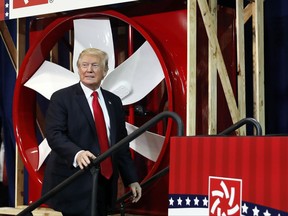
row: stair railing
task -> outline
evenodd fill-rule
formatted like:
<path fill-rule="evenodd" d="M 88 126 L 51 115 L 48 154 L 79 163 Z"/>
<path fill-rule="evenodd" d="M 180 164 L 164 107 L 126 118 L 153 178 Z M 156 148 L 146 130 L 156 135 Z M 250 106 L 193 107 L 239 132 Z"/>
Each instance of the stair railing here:
<path fill-rule="evenodd" d="M 228 135 L 239 128 L 246 124 L 252 124 L 255 128 L 257 137 L 262 135 L 262 128 L 259 122 L 253 118 L 244 118 L 223 131 L 217 134 L 218 135 Z M 141 187 L 144 188 L 148 186 L 154 182 L 156 180 L 165 175 L 169 172 L 169 166 L 163 169 L 141 184 Z M 128 198 L 131 197 L 132 193 L 131 191 L 130 191 L 126 193 L 116 201 L 118 202 L 116 203 L 120 203 L 120 214 L 121 216 L 125 216 L 125 213 L 126 201 L 130 199 Z"/>
<path fill-rule="evenodd" d="M 245 124 L 251 124 L 255 127 L 256 131 L 256 136 L 261 136 L 262 134 L 262 128 L 260 124 L 256 119 L 252 118 L 245 118 L 237 122 L 228 128 L 218 134 L 219 135 L 228 135 L 232 132 L 243 126 Z"/>
<path fill-rule="evenodd" d="M 22 216 L 32 215 L 31 212 L 64 188 L 81 175 L 87 170 L 90 169 L 91 173 L 98 173 L 98 168 L 100 163 L 108 157 L 115 151 L 122 147 L 125 143 L 128 143 L 139 136 L 161 120 L 165 118 L 170 117 L 176 121 L 178 128 L 177 132 L 177 136 L 184 136 L 184 128 L 183 123 L 181 119 L 177 114 L 173 112 L 166 111 L 159 114 L 144 124 L 139 128 L 116 144 L 111 147 L 110 149 L 99 156 L 92 162 L 92 166 L 83 170 L 80 170 L 76 173 L 61 183 L 39 199 L 26 208 L 17 215 Z M 255 127 L 257 136 L 262 136 L 262 130 L 261 126 L 259 122 L 253 118 L 244 118 L 218 134 L 219 135 L 228 135 L 239 128 L 246 124 L 251 124 Z M 168 166 L 157 173 L 147 180 L 145 182 L 141 183 L 141 187 L 144 188 L 148 186 L 158 179 L 165 175 L 169 172 L 169 166 Z M 129 191 L 117 200 L 117 203 L 120 203 L 120 210 L 121 216 L 125 216 L 125 203 L 133 193 Z M 92 196 L 95 196 L 96 186 L 98 184 L 94 184 L 92 192 L 93 191 Z M 92 207 L 92 211 L 91 216 L 95 215 L 93 210 L 96 206 Z M 96 175 L 93 175 L 94 180 Z"/>
<path fill-rule="evenodd" d="M 99 171 L 99 164 L 113 153 L 117 151 L 125 145 L 126 145 L 133 140 L 148 130 L 162 119 L 170 117 L 177 123 L 177 136 L 184 136 L 184 128 L 182 120 L 176 112 L 164 111 L 151 119 L 144 124 L 136 130 L 130 134 L 114 145 L 105 152 L 92 161 L 91 165 L 84 169 L 81 169 L 71 176 L 55 187 L 45 194 L 40 198 L 31 204 L 19 213 L 16 215 L 21 216 L 28 216 L 32 215 L 32 211 L 34 210 L 57 193 L 62 190 L 89 169 L 94 177 L 92 178 L 97 180 L 97 176 Z M 92 192 L 93 191 L 92 199 L 92 203 L 91 216 L 95 216 L 96 208 L 96 204 L 95 197 L 96 199 L 95 190 L 97 193 L 97 186 L 93 180 Z"/>

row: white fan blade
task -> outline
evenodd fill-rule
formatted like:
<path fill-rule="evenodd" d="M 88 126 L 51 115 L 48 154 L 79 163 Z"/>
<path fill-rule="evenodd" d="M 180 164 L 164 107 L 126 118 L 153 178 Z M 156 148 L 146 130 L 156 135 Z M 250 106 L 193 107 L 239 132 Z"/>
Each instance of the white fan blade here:
<path fill-rule="evenodd" d="M 39 154 L 38 169 L 39 170 L 47 157 L 51 151 L 51 149 L 48 144 L 46 137 L 40 144 L 38 147 Z"/>
<path fill-rule="evenodd" d="M 115 68 L 115 61 L 114 46 L 110 21 L 108 18 L 99 18 L 97 19 L 80 19 L 74 20 L 74 43 L 73 66 L 73 70 L 78 73 L 77 65 L 77 60 L 79 55 L 84 49 L 89 48 L 98 48 L 108 53 L 109 59 L 108 65 L 109 67 L 109 72 Z"/>
<path fill-rule="evenodd" d="M 123 105 L 126 105 L 135 103 L 143 98 L 159 84 L 164 78 L 164 74 L 160 63 L 154 51 L 148 42 L 146 41 L 138 50 L 125 61 L 114 70 L 106 76 L 102 84 L 102 87 L 116 94 L 122 99 Z"/>
<path fill-rule="evenodd" d="M 51 95 L 56 91 L 63 88 L 74 84 L 78 82 L 79 82 L 79 78 L 78 74 L 76 74 L 58 65 L 48 61 L 44 61 L 42 65 L 40 67 L 34 74 L 24 85 L 25 86 L 34 90 L 42 95 L 49 100 L 50 100 Z"/>
<path fill-rule="evenodd" d="M 131 148 L 140 154 L 152 161 L 156 162 L 163 146 L 163 145 L 165 138 L 164 136 L 147 131 L 132 141 L 130 143 L 130 148 Z M 126 122 L 126 126 L 128 133 L 129 134 L 130 134 L 138 128 L 135 126 Z"/>

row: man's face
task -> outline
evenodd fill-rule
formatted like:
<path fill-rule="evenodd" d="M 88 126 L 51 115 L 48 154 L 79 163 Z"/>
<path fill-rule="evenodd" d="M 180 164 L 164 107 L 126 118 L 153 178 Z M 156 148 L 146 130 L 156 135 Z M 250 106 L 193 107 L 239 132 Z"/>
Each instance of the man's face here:
<path fill-rule="evenodd" d="M 104 67 L 102 63 L 100 58 L 96 56 L 86 55 L 85 55 L 80 59 L 78 68 L 80 79 L 81 82 L 87 87 L 93 90 L 96 90 L 100 85 L 102 80 L 105 76 L 106 74 L 104 70 Z"/>

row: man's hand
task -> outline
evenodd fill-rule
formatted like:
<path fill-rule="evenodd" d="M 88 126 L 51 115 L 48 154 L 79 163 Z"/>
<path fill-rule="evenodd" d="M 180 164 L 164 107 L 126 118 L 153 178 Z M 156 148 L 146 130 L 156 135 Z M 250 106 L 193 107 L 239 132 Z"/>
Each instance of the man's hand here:
<path fill-rule="evenodd" d="M 83 169 L 88 166 L 91 162 L 91 160 L 92 160 L 96 159 L 96 155 L 95 157 L 90 151 L 80 151 L 76 157 L 76 161 L 78 165 L 81 168 L 79 169 Z"/>
<path fill-rule="evenodd" d="M 132 196 L 132 203 L 134 203 L 138 202 L 142 195 L 142 189 L 139 183 L 137 182 L 135 182 L 129 185 L 129 186 L 131 189 L 133 195 Z"/>

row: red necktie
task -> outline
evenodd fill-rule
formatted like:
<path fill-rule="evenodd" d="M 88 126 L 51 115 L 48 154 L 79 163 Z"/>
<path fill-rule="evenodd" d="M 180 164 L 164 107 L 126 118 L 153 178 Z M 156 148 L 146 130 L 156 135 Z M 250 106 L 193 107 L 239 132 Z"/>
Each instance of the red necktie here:
<path fill-rule="evenodd" d="M 98 92 L 93 92 L 92 95 L 93 97 L 92 104 L 94 116 L 96 129 L 100 146 L 101 151 L 102 153 L 108 150 L 109 147 L 107 134 L 105 121 L 104 118 L 103 112 L 99 103 L 98 98 Z M 109 179 L 111 176 L 113 172 L 112 168 L 112 164 L 111 157 L 109 157 L 102 161 L 100 165 L 101 169 L 101 173 L 105 178 Z"/>

